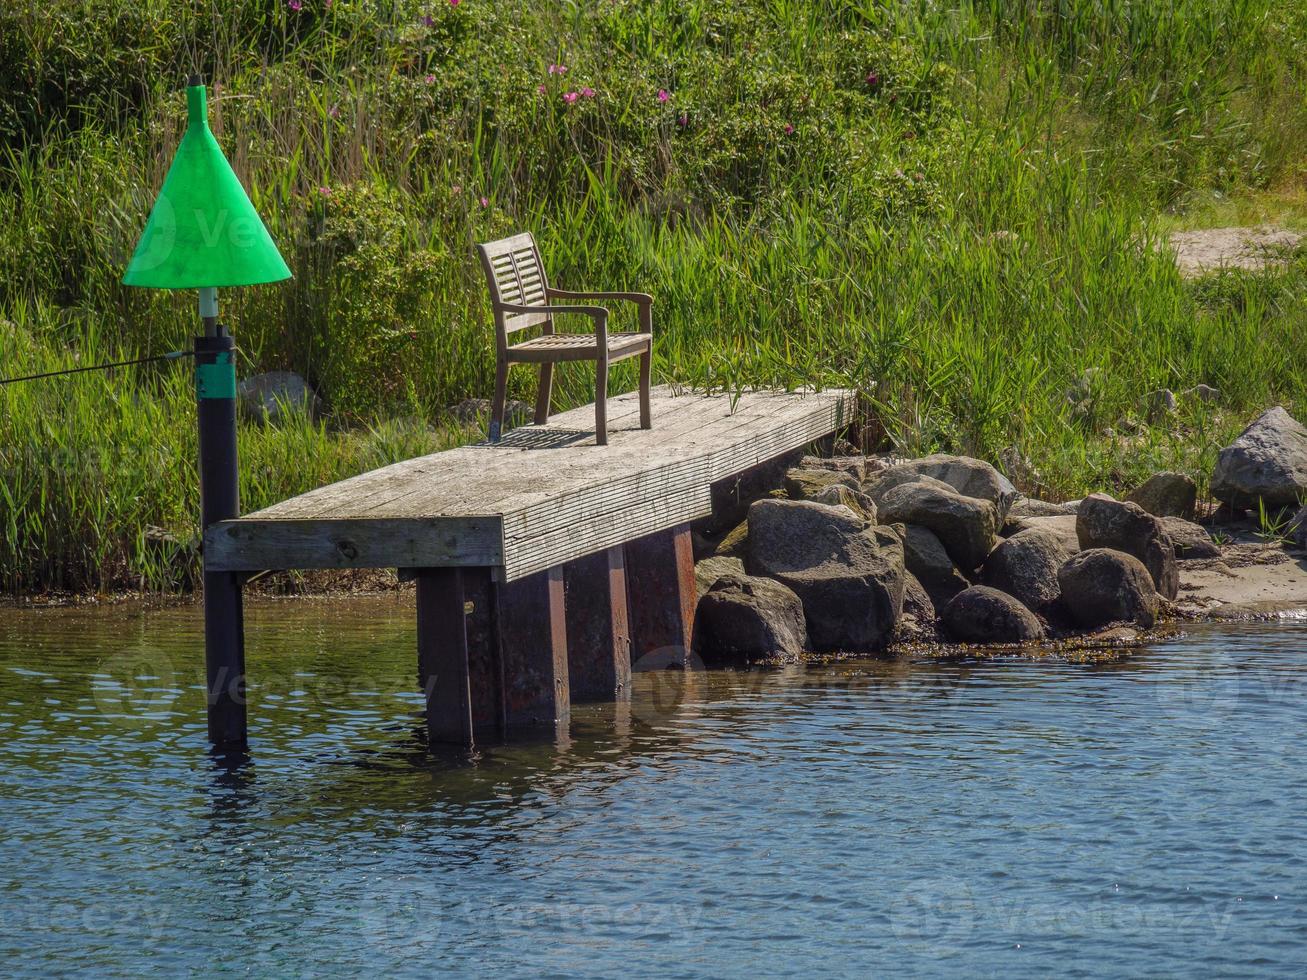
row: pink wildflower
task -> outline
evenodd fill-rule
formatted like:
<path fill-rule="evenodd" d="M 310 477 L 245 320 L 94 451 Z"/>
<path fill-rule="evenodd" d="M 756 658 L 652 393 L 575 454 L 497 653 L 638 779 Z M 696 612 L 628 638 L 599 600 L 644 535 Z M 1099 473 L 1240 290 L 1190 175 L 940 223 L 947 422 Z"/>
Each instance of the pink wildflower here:
<path fill-rule="evenodd" d="M 480 204 L 482 208 L 488 207 L 489 203 L 488 197 L 482 196 L 478 199 Z"/>
<path fill-rule="evenodd" d="M 433 84 L 436 80 L 436 76 L 433 74 L 427 74 L 424 79 L 426 84 L 429 85 Z"/>
<path fill-rule="evenodd" d="M 457 7 L 462 0 L 449 0 L 450 6 L 453 7 Z"/>
<path fill-rule="evenodd" d="M 548 68 L 548 73 L 551 75 L 563 75 L 568 71 L 568 67 L 561 64 L 550 64 Z"/>
<path fill-rule="evenodd" d="M 684 113 L 677 118 L 677 125 L 682 128 L 688 127 L 689 122 L 688 113 Z"/>
<path fill-rule="evenodd" d="M 664 89 L 660 89 L 657 94 L 657 99 L 661 104 L 670 100 L 670 94 Z"/>
<path fill-rule="evenodd" d="M 332 191 L 329 187 L 325 186 L 320 186 L 318 190 L 320 195 L 324 197 L 329 197 L 332 195 Z"/>
<path fill-rule="evenodd" d="M 872 72 L 867 75 L 865 80 L 867 85 L 872 88 L 879 86 L 880 80 L 878 74 L 874 72 Z"/>
<path fill-rule="evenodd" d="M 547 88 L 544 84 L 540 84 L 537 89 L 538 93 L 543 95 L 547 93 Z"/>
<path fill-rule="evenodd" d="M 296 12 L 301 11 L 303 4 L 302 0 L 288 0 L 287 6 L 291 11 Z"/>
<path fill-rule="evenodd" d="M 579 93 L 575 91 L 570 91 L 563 94 L 562 98 L 565 103 L 571 104 L 576 102 L 579 96 Z"/>
<path fill-rule="evenodd" d="M 594 89 L 589 87 L 585 87 L 580 90 L 580 96 L 587 98 L 593 98 L 596 94 Z"/>
<path fill-rule="evenodd" d="M 340 114 L 340 109 L 339 105 L 332 105 L 328 111 L 328 115 L 332 118 L 339 118 Z"/>
<path fill-rule="evenodd" d="M 784 127 L 784 132 L 788 135 L 793 134 L 796 128 L 791 124 L 787 123 Z"/>

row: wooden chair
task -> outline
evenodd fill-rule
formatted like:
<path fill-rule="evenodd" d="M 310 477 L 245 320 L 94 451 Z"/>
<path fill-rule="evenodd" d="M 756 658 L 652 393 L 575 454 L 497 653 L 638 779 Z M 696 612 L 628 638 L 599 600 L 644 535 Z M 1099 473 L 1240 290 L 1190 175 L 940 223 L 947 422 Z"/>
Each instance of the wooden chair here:
<path fill-rule="evenodd" d="M 529 232 L 477 246 L 490 291 L 496 331 L 497 366 L 490 434 L 492 442 L 500 438 L 504 416 L 509 367 L 516 362 L 541 364 L 534 422 L 542 425 L 548 420 L 554 364 L 565 361 L 596 361 L 596 440 L 598 445 L 607 445 L 606 402 L 609 365 L 634 356 L 640 356 L 640 402 L 641 428 L 651 429 L 652 297 L 640 292 L 577 292 L 550 288 L 537 245 Z M 551 300 L 622 300 L 637 304 L 640 331 L 608 333 L 608 309 L 590 305 L 552 305 Z M 594 333 L 556 333 L 553 318 L 560 313 L 590 316 L 594 323 Z M 540 335 L 520 343 L 509 344 L 511 334 L 536 326 L 542 327 Z"/>

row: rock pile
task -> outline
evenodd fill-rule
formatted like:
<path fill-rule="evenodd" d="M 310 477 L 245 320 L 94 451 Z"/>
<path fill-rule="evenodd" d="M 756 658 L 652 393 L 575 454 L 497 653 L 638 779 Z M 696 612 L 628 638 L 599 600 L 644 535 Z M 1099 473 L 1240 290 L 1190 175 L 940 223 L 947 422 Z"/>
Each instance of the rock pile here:
<path fill-rule="evenodd" d="M 1178 515 L 1193 515 L 1193 485 L 1174 474 L 1160 474 L 1131 495 L 1164 515 L 1152 513 L 1139 503 L 1096 494 L 1073 506 L 1026 499 L 990 464 L 968 457 L 937 455 L 881 467 L 859 457 L 804 460 L 778 481 L 784 486 L 750 504 L 745 522 L 721 537 L 713 553 L 698 563 L 701 595 L 696 646 L 707 663 L 796 656 L 799 651 L 872 651 L 905 634 L 973 643 L 1029 642 L 1122 622 L 1151 627 L 1164 603 L 1177 595 L 1177 550 L 1197 556 L 1214 547 L 1204 529 Z"/>

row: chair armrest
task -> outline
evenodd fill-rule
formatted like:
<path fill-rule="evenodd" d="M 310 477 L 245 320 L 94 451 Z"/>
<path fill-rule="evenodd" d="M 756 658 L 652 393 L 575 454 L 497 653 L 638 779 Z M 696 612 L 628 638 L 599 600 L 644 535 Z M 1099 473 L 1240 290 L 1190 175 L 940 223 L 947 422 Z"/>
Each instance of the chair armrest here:
<path fill-rule="evenodd" d="M 546 289 L 546 298 L 551 299 L 597 299 L 627 301 L 637 304 L 641 332 L 652 334 L 653 330 L 651 309 L 653 300 L 652 295 L 636 292 L 592 292 L 563 290 L 550 287 Z"/>
<path fill-rule="evenodd" d="M 499 310 L 511 314 L 545 313 L 552 314 L 576 314 L 590 316 L 594 321 L 596 334 L 602 350 L 606 345 L 608 311 L 605 307 L 584 305 L 550 305 L 546 304 L 530 305 L 500 303 L 496 305 Z"/>
<path fill-rule="evenodd" d="M 639 304 L 652 304 L 654 298 L 648 294 L 636 292 L 592 292 L 563 290 L 550 287 L 545 292 L 550 299 L 556 298 L 565 299 L 596 299 L 629 301 Z"/>

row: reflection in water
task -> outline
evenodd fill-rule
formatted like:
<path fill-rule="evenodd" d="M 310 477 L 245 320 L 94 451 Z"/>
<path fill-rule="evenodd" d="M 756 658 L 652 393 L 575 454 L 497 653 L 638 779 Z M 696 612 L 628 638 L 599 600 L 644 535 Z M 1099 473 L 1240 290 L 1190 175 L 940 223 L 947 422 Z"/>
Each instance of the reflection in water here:
<path fill-rule="evenodd" d="M 686 976 L 769 972 L 985 974 L 1233 972 L 1281 973 L 1303 959 L 1304 765 L 1304 624 L 1203 629 L 1108 665 L 1040 661 L 915 663 L 866 660 L 758 671 L 636 674 L 630 705 L 578 705 L 567 738 L 432 755 L 425 746 L 409 604 L 387 601 L 254 603 L 249 612 L 251 756 L 219 758 L 206 751 L 201 637 L 196 609 L 0 612 L 0 842 L 6 962 L 34 972 L 155 970 L 352 975 L 361 971 Z"/>

